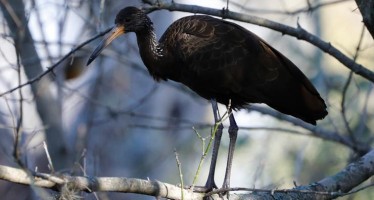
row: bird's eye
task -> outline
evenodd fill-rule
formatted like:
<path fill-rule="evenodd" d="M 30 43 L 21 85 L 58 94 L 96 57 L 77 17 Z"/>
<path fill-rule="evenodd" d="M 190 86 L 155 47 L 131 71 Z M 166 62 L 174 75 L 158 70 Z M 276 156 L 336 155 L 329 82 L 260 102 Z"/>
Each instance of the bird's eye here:
<path fill-rule="evenodd" d="M 130 22 L 131 20 L 131 18 L 126 18 L 125 17 L 124 22 Z"/>

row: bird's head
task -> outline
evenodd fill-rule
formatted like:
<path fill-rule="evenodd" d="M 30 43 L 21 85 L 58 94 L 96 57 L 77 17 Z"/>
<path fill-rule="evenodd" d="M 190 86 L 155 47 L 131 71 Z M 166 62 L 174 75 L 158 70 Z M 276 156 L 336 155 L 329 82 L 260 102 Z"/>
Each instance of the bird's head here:
<path fill-rule="evenodd" d="M 152 23 L 145 13 L 141 10 L 135 7 L 127 7 L 123 9 L 117 14 L 115 21 L 115 23 L 117 27 L 121 27 L 127 32 L 139 32 L 149 27 Z"/>
<path fill-rule="evenodd" d="M 152 23 L 145 13 L 141 10 L 135 7 L 126 7 L 121 10 L 117 15 L 115 19 L 115 25 L 116 25 L 111 31 L 100 43 L 91 55 L 87 63 L 88 66 L 101 52 L 104 48 L 110 44 L 113 40 L 122 35 L 129 32 L 140 32 L 149 28 L 152 26 Z"/>

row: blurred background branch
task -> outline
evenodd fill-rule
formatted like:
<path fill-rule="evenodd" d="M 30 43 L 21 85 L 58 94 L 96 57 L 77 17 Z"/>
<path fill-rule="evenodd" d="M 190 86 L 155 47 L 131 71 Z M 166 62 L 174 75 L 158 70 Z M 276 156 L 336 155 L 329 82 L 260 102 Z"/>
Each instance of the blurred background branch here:
<path fill-rule="evenodd" d="M 52 82 L 48 77 L 44 77 L 34 84 L 30 84 L 35 100 L 37 110 L 44 126 L 48 127 L 45 132 L 46 140 L 50 146 L 54 146 L 50 150 L 51 155 L 58 170 L 59 169 L 64 169 L 71 165 L 71 159 L 69 156 L 65 138 L 63 134 L 60 105 L 59 107 L 56 100 L 53 96 L 49 86 Z M 9 28 L 9 32 L 14 41 L 14 45 L 18 47 L 20 57 L 24 71 L 28 79 L 33 79 L 44 71 L 40 63 L 38 54 L 33 42 L 33 38 L 28 27 L 25 10 L 25 6 L 22 0 L 18 0 L 12 1 L 2 0 L 0 6 L 5 19 Z M 36 59 L 34 62 L 30 63 L 31 59 Z"/>

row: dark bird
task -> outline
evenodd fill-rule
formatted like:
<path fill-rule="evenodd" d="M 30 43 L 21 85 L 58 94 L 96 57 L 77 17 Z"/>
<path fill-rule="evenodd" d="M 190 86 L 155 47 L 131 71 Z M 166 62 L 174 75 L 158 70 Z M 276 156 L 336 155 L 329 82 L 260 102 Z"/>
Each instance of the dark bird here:
<path fill-rule="evenodd" d="M 212 100 L 213 109 L 216 123 L 219 119 L 216 102 L 226 105 L 230 111 L 240 109 L 252 103 L 263 103 L 285 114 L 293 116 L 311 124 L 315 125 L 317 120 L 322 119 L 327 115 L 326 106 L 316 89 L 302 72 L 288 59 L 258 36 L 242 27 L 230 22 L 204 15 L 187 16 L 176 21 L 168 28 L 159 41 L 156 40 L 152 20 L 141 10 L 134 7 L 126 7 L 117 14 L 115 21 L 116 26 L 112 31 L 99 45 L 94 51 L 88 61 L 87 65 L 91 63 L 109 43 L 122 34 L 132 32 L 136 34 L 140 55 L 150 74 L 157 81 L 168 79 L 182 83 L 190 88 L 205 99 Z M 231 165 L 238 130 L 232 113 L 229 118 L 230 122 L 229 133 L 230 139 L 228 159 L 223 187 L 229 188 Z M 219 145 L 223 127 L 222 124 L 216 133 L 209 175 L 205 187 L 209 190 L 216 188 L 214 180 L 214 174 Z"/>

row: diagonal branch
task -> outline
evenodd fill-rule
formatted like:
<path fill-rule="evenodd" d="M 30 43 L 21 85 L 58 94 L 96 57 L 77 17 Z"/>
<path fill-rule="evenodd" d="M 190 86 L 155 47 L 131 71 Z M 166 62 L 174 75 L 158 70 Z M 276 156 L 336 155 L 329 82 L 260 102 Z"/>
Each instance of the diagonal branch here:
<path fill-rule="evenodd" d="M 94 40 L 104 35 L 112 29 L 112 27 L 103 31 L 91 38 L 80 44 L 73 49 L 64 56 L 58 61 L 54 64 L 49 67 L 45 71 L 41 72 L 37 75 L 29 79 L 30 80 L 22 84 L 19 84 L 18 86 L 11 89 L 2 93 L 0 93 L 0 97 L 13 92 L 24 87 L 32 84 L 39 81 L 46 75 L 50 73 L 57 67 L 65 60 L 67 59 L 73 54 Z"/>
<path fill-rule="evenodd" d="M 323 129 L 317 126 L 314 126 L 304 122 L 301 120 L 288 115 L 285 115 L 279 112 L 269 108 L 255 105 L 250 106 L 246 109 L 249 111 L 255 111 L 259 112 L 263 114 L 269 115 L 281 120 L 287 121 L 293 124 L 303 128 L 310 131 L 312 135 L 313 136 L 321 138 L 329 141 L 333 141 L 344 145 L 347 146 L 356 152 L 360 155 L 362 155 L 368 152 L 371 148 L 369 145 L 363 143 L 359 143 L 357 140 L 355 144 L 349 137 L 343 136 L 341 134 Z"/>
<path fill-rule="evenodd" d="M 356 161 L 348 165 L 346 168 L 332 176 L 324 178 L 324 179 L 317 182 L 308 187 L 313 188 L 319 191 L 335 191 L 348 192 L 369 178 L 374 175 L 374 150 L 372 150 Z"/>

